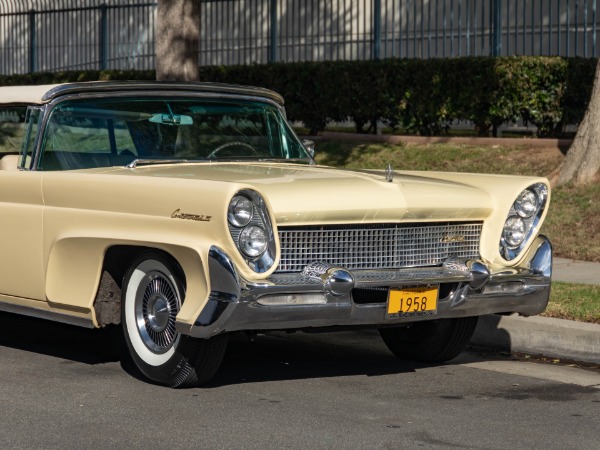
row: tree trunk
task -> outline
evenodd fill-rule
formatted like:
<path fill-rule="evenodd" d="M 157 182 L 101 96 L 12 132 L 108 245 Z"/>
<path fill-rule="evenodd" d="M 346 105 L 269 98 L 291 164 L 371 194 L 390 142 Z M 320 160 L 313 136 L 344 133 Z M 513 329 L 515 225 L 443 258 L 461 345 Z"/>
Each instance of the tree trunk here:
<path fill-rule="evenodd" d="M 584 117 L 578 129 L 577 133 L 573 142 L 567 153 L 566 159 L 559 170 L 556 185 L 559 186 L 572 182 L 577 185 L 585 184 L 593 181 L 600 171 L 600 59 L 597 64 L 596 69 L 591 97 Z"/>
<path fill-rule="evenodd" d="M 199 81 L 199 61 L 198 54 L 199 44 L 200 0 L 159 0 L 157 10 L 156 41 L 156 80 L 177 81 Z"/>

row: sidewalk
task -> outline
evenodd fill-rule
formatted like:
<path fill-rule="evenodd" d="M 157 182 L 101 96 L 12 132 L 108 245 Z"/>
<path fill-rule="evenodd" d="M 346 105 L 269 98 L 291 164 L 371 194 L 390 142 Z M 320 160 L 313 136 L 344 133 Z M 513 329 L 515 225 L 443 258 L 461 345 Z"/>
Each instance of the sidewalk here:
<path fill-rule="evenodd" d="M 553 357 L 600 364 L 600 325 L 573 321 L 536 316 L 527 318 L 515 315 L 511 316 L 489 315 L 481 318 L 471 342 L 476 345 L 485 346 L 507 351 L 516 351 Z M 554 263 L 552 280 L 573 283 L 600 284 L 600 263 L 583 262 L 560 258 L 555 258 Z"/>
<path fill-rule="evenodd" d="M 552 280 L 557 281 L 573 283 L 594 284 L 600 284 L 600 263 L 578 261 L 561 258 L 554 258 L 553 265 L 553 273 Z"/>

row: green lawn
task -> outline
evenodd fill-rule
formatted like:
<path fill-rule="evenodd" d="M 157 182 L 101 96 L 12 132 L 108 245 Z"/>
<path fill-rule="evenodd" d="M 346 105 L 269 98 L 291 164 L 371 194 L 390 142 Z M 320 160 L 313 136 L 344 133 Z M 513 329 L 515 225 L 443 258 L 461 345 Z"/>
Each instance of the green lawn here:
<path fill-rule="evenodd" d="M 595 285 L 573 284 L 568 283 L 554 282 L 552 285 L 550 302 L 546 310 L 542 315 L 549 317 L 555 317 L 585 322 L 600 323 L 600 285 Z"/>

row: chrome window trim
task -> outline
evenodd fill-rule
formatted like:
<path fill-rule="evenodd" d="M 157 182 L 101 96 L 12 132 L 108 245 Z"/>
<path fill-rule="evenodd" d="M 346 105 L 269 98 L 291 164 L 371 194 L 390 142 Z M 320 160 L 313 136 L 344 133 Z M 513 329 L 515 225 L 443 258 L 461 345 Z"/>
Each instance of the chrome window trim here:
<path fill-rule="evenodd" d="M 40 152 L 41 141 L 44 131 L 47 119 L 47 105 L 29 105 L 27 108 L 27 113 L 29 116 L 29 111 L 34 110 L 40 110 L 40 115 L 38 121 L 38 127 L 33 146 L 33 150 L 31 154 L 31 161 L 29 167 L 25 167 L 27 154 L 25 148 L 21 147 L 20 152 L 20 156 L 22 160 L 18 167 L 19 170 L 24 171 L 35 171 L 37 167 L 37 159 Z M 26 133 L 30 133 L 30 128 L 27 122 L 25 124 L 27 128 Z M 22 147 L 26 141 L 26 137 L 24 135 L 21 143 Z"/>

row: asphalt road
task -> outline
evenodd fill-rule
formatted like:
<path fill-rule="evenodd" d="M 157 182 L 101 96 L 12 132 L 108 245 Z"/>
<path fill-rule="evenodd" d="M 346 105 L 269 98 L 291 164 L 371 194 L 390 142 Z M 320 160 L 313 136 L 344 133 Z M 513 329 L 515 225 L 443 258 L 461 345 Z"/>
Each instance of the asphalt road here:
<path fill-rule="evenodd" d="M 435 448 L 515 449 L 520 448 L 568 449 L 600 448 L 600 372 L 577 368 L 520 361 L 507 356 L 468 352 L 446 365 L 428 366 L 396 361 L 373 332 L 355 332 L 258 336 L 253 342 L 242 337 L 233 339 L 216 381 L 202 389 L 172 390 L 140 381 L 120 361 L 111 333 L 81 329 L 2 313 L 0 317 L 0 448 L 327 448 Z"/>

